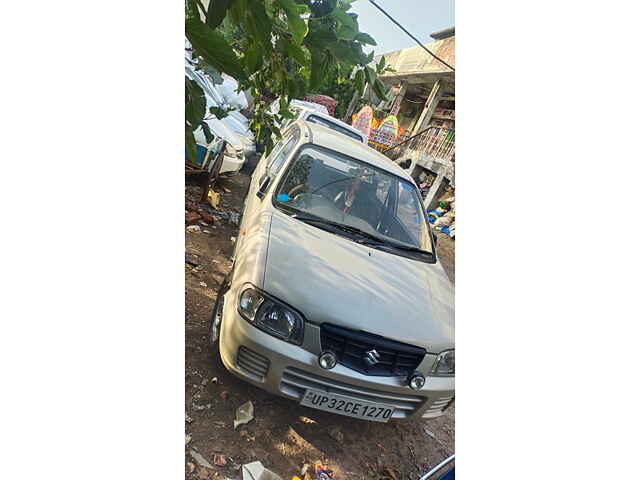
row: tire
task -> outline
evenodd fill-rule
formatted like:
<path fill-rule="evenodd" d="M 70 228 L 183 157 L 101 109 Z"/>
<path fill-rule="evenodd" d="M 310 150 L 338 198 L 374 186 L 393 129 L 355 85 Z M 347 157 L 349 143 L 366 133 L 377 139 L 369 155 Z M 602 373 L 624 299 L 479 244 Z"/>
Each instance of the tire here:
<path fill-rule="evenodd" d="M 226 277 L 219 289 L 217 295 L 208 329 L 207 339 L 208 347 L 211 353 L 214 357 L 219 356 L 219 340 L 224 304 L 224 295 L 230 288 L 228 277 Z"/>

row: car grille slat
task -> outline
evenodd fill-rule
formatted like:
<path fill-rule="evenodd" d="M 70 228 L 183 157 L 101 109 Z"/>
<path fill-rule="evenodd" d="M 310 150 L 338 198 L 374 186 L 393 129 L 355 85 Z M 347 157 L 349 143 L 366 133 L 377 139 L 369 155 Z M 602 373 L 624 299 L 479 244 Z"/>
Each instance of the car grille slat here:
<path fill-rule="evenodd" d="M 391 418 L 405 418 L 420 408 L 427 399 L 423 397 L 376 391 L 363 387 L 355 386 L 340 382 L 329 378 L 321 377 L 293 367 L 287 367 L 283 372 L 280 390 L 301 399 L 307 389 L 312 389 L 346 396 L 359 400 L 387 405 L 396 408 Z"/>
<path fill-rule="evenodd" d="M 267 374 L 269 367 L 269 359 L 243 346 L 240 346 L 237 353 L 237 366 L 241 368 L 261 381 L 263 381 Z"/>
<path fill-rule="evenodd" d="M 332 350 L 338 358 L 338 363 L 361 373 L 373 376 L 407 376 L 417 369 L 426 354 L 426 350 L 420 347 L 409 345 L 364 332 L 351 330 L 328 324 L 321 324 L 321 345 L 323 350 Z M 369 366 L 365 361 L 366 353 L 375 350 L 379 355 L 379 360 L 374 366 Z"/>

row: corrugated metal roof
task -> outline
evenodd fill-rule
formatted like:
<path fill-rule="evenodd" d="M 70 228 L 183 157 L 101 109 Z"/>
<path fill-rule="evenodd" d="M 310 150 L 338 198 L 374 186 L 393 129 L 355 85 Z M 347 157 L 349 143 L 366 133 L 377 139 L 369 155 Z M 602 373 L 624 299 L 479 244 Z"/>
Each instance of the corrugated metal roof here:
<path fill-rule="evenodd" d="M 383 77 L 391 77 L 401 75 L 420 73 L 427 73 L 450 72 L 452 71 L 418 45 L 401 50 L 391 52 L 384 54 L 386 63 L 396 70 L 396 72 L 383 75 Z M 429 50 L 449 64 L 455 67 L 455 36 L 451 36 L 446 38 L 429 43 L 425 45 Z M 382 55 L 376 58 L 377 62 Z"/>

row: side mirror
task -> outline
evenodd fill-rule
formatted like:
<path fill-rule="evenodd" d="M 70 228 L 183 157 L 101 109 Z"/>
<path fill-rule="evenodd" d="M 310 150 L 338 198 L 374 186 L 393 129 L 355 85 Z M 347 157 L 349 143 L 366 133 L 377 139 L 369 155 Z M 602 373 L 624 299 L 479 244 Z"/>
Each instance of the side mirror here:
<path fill-rule="evenodd" d="M 256 194 L 258 197 L 262 199 L 265 195 L 269 186 L 271 179 L 269 176 L 264 176 L 260 183 L 258 190 Z"/>

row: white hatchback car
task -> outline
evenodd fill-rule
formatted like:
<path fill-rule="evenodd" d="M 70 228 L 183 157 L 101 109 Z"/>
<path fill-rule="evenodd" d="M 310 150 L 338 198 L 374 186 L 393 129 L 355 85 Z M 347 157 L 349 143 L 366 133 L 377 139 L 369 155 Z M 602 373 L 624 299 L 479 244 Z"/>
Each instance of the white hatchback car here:
<path fill-rule="evenodd" d="M 229 371 L 260 388 L 294 400 L 309 407 L 373 421 L 410 418 L 432 418 L 441 415 L 454 401 L 454 376 L 455 372 L 453 288 L 436 256 L 435 243 L 424 214 L 417 187 L 407 173 L 378 152 L 334 130 L 314 123 L 299 121 L 291 126 L 269 156 L 262 158 L 252 176 L 236 246 L 232 270 L 219 291 L 209 330 L 209 342 Z"/>

